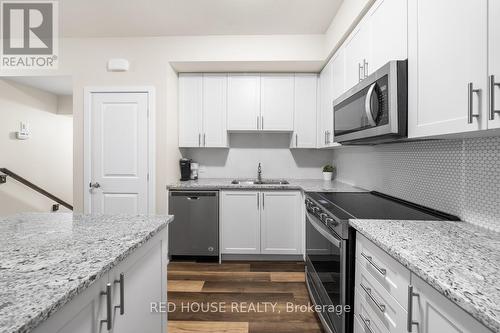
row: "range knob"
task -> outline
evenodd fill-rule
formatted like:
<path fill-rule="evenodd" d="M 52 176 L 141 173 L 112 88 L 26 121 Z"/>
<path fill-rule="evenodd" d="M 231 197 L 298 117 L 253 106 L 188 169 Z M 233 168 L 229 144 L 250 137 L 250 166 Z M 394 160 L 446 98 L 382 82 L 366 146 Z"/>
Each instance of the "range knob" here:
<path fill-rule="evenodd" d="M 326 221 L 327 215 L 326 213 L 320 213 L 319 216 L 320 220 L 325 221 Z"/>
<path fill-rule="evenodd" d="M 312 207 L 312 212 L 316 214 L 320 211 L 319 207 L 315 206 Z"/>
<path fill-rule="evenodd" d="M 325 220 L 325 222 L 327 225 L 331 225 L 334 226 L 338 225 L 338 222 L 333 219 L 329 217 L 328 216 Z"/>

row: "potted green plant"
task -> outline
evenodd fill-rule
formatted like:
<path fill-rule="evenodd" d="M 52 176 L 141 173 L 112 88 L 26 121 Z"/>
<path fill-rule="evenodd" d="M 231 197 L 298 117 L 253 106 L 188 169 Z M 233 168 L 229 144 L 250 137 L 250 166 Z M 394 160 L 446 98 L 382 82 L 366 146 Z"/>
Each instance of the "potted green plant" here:
<path fill-rule="evenodd" d="M 334 165 L 328 164 L 323 167 L 323 177 L 324 181 L 330 181 L 332 180 L 332 176 L 335 169 Z"/>

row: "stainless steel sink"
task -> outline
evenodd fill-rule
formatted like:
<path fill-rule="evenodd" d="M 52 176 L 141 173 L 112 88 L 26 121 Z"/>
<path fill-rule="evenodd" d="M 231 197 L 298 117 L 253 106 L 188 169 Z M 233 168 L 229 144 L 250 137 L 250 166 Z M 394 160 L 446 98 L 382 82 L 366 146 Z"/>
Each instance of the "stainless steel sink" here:
<path fill-rule="evenodd" d="M 257 179 L 236 179 L 231 182 L 231 184 L 244 185 L 288 185 L 289 183 L 288 181 L 281 179 L 264 179 L 260 181 Z"/>

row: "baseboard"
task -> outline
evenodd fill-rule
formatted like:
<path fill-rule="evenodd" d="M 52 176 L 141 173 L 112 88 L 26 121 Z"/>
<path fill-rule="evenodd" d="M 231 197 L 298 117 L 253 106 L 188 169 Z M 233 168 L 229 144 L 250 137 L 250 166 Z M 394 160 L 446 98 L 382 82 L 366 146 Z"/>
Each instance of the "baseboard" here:
<path fill-rule="evenodd" d="M 262 254 L 221 254 L 222 261 L 223 260 L 229 261 L 233 260 L 250 261 L 304 261 L 304 258 L 302 254 L 296 255 L 284 255 Z"/>

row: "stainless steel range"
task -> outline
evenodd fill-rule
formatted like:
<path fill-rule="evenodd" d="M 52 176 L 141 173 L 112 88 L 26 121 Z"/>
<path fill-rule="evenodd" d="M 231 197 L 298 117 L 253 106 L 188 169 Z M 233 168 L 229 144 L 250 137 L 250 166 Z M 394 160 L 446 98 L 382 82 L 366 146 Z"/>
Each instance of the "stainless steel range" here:
<path fill-rule="evenodd" d="M 306 280 L 310 295 L 315 304 L 322 306 L 322 310 L 318 314 L 326 331 L 334 333 L 348 333 L 352 332 L 354 301 L 355 231 L 349 227 L 348 221 L 355 218 L 362 219 L 441 220 L 460 220 L 456 217 L 376 192 L 308 193 L 305 200 L 306 210 Z"/>

